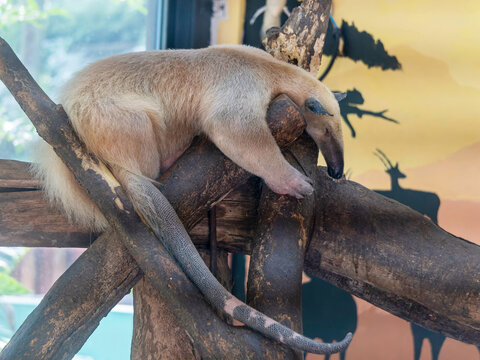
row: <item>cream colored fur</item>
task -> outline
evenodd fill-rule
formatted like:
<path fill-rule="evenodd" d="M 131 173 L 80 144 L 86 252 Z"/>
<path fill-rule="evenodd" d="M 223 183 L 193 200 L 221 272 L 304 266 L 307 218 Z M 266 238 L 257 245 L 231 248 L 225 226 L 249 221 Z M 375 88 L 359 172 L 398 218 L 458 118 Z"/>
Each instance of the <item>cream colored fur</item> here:
<path fill-rule="evenodd" d="M 62 93 L 61 102 L 70 119 L 75 130 L 90 152 L 94 153 L 110 167 L 137 207 L 154 208 L 147 204 L 141 205 L 142 189 L 127 183 L 133 174 L 154 179 L 186 149 L 196 135 L 204 133 L 232 160 L 250 172 L 263 178 L 271 189 L 279 193 L 301 197 L 313 191 L 309 180 L 286 162 L 269 130 L 265 120 L 268 104 L 277 94 L 285 93 L 305 112 L 308 131 L 320 147 L 324 144 L 333 141 L 343 150 L 339 106 L 333 94 L 313 76 L 298 67 L 278 61 L 263 51 L 245 46 L 216 46 L 204 49 L 155 51 L 125 54 L 104 59 L 88 66 L 67 83 Z M 70 172 L 47 144 L 41 143 L 37 151 L 37 163 L 33 167 L 34 175 L 40 179 L 50 200 L 60 203 L 70 218 L 94 230 L 103 230 L 108 226 L 104 218 L 84 192 L 75 182 Z M 333 116 L 312 114 L 304 109 L 305 100 L 312 97 L 318 99 Z"/>

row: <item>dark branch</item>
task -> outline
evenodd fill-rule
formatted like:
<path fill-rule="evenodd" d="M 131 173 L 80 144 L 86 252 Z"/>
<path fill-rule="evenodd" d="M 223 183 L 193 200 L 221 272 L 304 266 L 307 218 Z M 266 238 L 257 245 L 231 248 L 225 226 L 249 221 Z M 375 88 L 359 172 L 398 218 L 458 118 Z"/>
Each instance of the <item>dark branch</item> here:
<path fill-rule="evenodd" d="M 298 332 L 302 334 L 302 275 L 304 260 L 304 253 L 313 229 L 314 211 L 314 197 L 308 197 L 300 201 L 288 196 L 282 196 L 274 193 L 263 185 L 258 214 L 258 225 L 256 231 L 257 235 L 252 250 L 248 275 L 247 303 L 260 311 Z M 287 159 L 300 171 L 309 177 L 316 166 L 317 158 L 316 152 L 306 152 L 300 139 L 285 154 Z M 302 353 L 290 351 L 284 354 L 283 359 L 303 359 Z"/>

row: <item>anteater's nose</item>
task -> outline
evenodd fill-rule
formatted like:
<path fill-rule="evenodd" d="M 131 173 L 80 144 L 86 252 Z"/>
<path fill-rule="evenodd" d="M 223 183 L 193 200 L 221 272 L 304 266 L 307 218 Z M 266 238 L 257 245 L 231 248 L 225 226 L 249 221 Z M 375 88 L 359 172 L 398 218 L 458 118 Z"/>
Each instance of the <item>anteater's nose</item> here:
<path fill-rule="evenodd" d="M 343 175 L 343 166 L 338 168 L 333 168 L 329 166 L 327 171 L 329 176 L 335 179 L 340 179 Z"/>

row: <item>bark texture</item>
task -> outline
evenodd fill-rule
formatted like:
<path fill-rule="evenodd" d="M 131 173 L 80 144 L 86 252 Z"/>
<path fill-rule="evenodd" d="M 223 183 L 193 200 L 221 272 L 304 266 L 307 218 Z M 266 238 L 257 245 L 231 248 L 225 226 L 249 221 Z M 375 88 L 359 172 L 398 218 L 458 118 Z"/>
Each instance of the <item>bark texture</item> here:
<path fill-rule="evenodd" d="M 60 210 L 48 203 L 37 180 L 33 179 L 28 171 L 29 163 L 0 159 L 0 246 L 55 247 L 86 248 L 94 242 L 98 235 L 68 222 Z M 234 252 L 250 253 L 251 249 L 251 244 L 254 228 L 251 224 L 256 222 L 258 199 L 254 201 L 259 195 L 259 187 L 250 185 L 260 181 L 256 178 L 252 178 L 248 182 L 231 191 L 221 202 L 216 205 L 217 229 L 217 246 L 222 249 Z M 200 248 L 208 248 L 208 222 L 206 214 L 189 232 L 193 242 Z"/>
<path fill-rule="evenodd" d="M 251 254 L 247 288 L 247 303 L 255 308 L 299 333 L 303 333 L 302 324 L 302 277 L 305 249 L 313 230 L 314 198 L 310 197 L 300 200 L 276 194 L 263 185 L 259 208 L 257 234 Z M 297 169 L 313 179 L 312 173 L 317 161 L 316 153 L 304 151 L 303 143 L 300 139 L 285 153 L 286 157 Z M 285 359 L 303 359 L 303 353 L 291 351 L 285 354 Z"/>
<path fill-rule="evenodd" d="M 281 28 L 272 28 L 267 31 L 267 36 L 263 43 L 266 51 L 276 58 L 299 66 L 316 75 L 320 66 L 322 53 L 329 19 L 331 4 L 331 0 L 320 1 L 316 0 L 304 0 L 301 5 L 295 8 L 286 22 Z"/>
<path fill-rule="evenodd" d="M 28 188 L 24 189 L 20 188 L 21 184 L 16 184 L 17 188 L 12 191 L 7 191 L 11 189 L 0 188 L 0 246 L 54 247 L 87 247 L 97 238 L 96 234 L 91 233 L 85 229 L 70 224 L 60 210 L 53 207 L 47 202 L 42 191 Z M 3 177 L 3 171 L 8 170 L 10 163 L 0 159 L 0 177 Z M 26 171 L 22 171 L 27 179 L 31 176 Z M 27 164 L 23 164 L 25 169 Z"/>
<path fill-rule="evenodd" d="M 479 344 L 480 332 L 479 312 L 477 298 L 478 260 L 480 256 L 480 247 L 445 232 L 416 212 L 349 181 L 333 182 L 322 170 L 311 177 L 323 183 L 316 186 L 317 202 L 316 232 L 307 254 L 306 270 L 392 313 L 430 329 L 463 341 Z M 219 234 L 219 247 L 227 250 L 234 249 L 247 253 L 251 253 L 250 244 L 237 241 L 246 234 L 254 234 L 258 186 L 244 186 L 232 193 L 231 203 L 222 202 L 218 205 L 219 225 L 225 216 L 224 233 Z M 15 246 L 24 245 L 22 232 L 30 233 L 29 221 L 34 215 L 41 219 L 41 210 L 46 205 L 37 191 L 0 193 L 5 197 L 0 212 L 0 221 L 2 233 L 8 232 L 4 224 L 10 224 L 7 216 L 14 217 L 16 212 L 21 217 L 7 235 L 20 234 L 7 241 L 5 234 L 5 245 Z M 60 246 L 62 240 L 44 231 L 36 243 L 40 246 Z M 81 233 L 80 239 L 70 238 L 69 246 L 88 246 L 89 233 Z M 57 214 L 52 226 L 67 226 L 64 218 Z M 417 291 L 415 300 L 410 299 L 404 289 L 413 288 Z M 351 270 L 347 273 L 342 268 L 349 258 Z M 397 279 L 395 287 L 388 286 L 394 273 Z M 400 277 L 406 265 L 409 265 L 407 277 Z M 387 249 L 392 258 L 378 258 L 378 254 L 387 254 Z M 22 171 L 21 181 L 28 181 L 28 174 Z M 206 231 L 203 231 L 202 243 L 207 243 Z M 19 203 L 16 195 L 22 195 L 25 199 Z M 5 162 L 0 173 L 4 175 L 3 169 L 11 163 Z M 436 254 L 437 258 L 433 262 L 430 254 Z M 355 272 L 355 266 L 365 271 Z M 327 186 L 327 190 L 323 191 L 321 186 Z M 467 313 L 461 309 L 472 309 Z M 376 274 L 376 278 L 371 277 L 372 272 Z M 450 278 L 455 275 L 455 282 Z M 384 270 L 387 263 L 388 271 Z"/>
<path fill-rule="evenodd" d="M 158 291 L 153 287 L 148 278 L 144 277 L 136 284 L 134 291 L 134 331 L 132 341 L 131 356 L 131 360 L 158 359 L 173 360 L 177 359 L 192 360 L 202 359 L 195 350 L 191 340 L 181 324 L 172 313 L 165 302 L 161 300 Z"/>
<path fill-rule="evenodd" d="M 158 359 L 171 360 L 182 359 L 200 359 L 200 355 L 196 350 L 190 337 L 182 325 L 172 313 L 166 303 L 162 300 L 162 296 L 152 285 L 147 277 L 143 277 L 134 288 L 134 332 L 132 341 L 131 360 Z M 231 275 L 228 267 L 227 254 L 224 250 L 218 254 L 217 261 L 218 279 L 226 289 L 231 290 Z M 200 253 L 207 264 L 210 263 L 210 259 L 209 252 L 201 249 Z M 230 319 L 226 319 L 223 314 L 218 314 L 225 321 L 230 321 Z"/>
<path fill-rule="evenodd" d="M 307 272 L 325 279 L 355 295 L 360 297 L 394 314 L 431 330 L 464 342 L 480 345 L 480 246 L 454 236 L 435 225 L 432 221 L 406 206 L 369 190 L 358 184 L 343 180 L 334 182 L 319 168 L 317 177 L 321 191 L 316 192 L 316 209 L 315 231 L 305 259 L 305 268 Z"/>

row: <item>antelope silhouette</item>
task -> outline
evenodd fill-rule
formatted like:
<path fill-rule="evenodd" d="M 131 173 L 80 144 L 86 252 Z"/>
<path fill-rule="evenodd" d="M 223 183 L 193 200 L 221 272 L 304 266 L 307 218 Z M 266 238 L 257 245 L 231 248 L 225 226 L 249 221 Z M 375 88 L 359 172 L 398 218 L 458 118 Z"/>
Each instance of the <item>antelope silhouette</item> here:
<path fill-rule="evenodd" d="M 376 149 L 375 156 L 377 156 L 386 168 L 386 172 L 390 177 L 391 185 L 391 189 L 387 191 L 381 190 L 374 190 L 375 192 L 395 200 L 403 204 L 408 206 L 424 215 L 428 216 L 435 224 L 438 224 L 438 211 L 440 204 L 440 199 L 435 193 L 401 188 L 399 183 L 399 179 L 406 178 L 406 175 L 400 171 L 398 162 L 394 166 L 387 156 L 380 149 Z M 412 334 L 414 339 L 414 359 L 419 360 L 424 339 L 430 341 L 432 352 L 432 360 L 437 360 L 442 346 L 445 340 L 445 336 L 432 332 L 410 322 Z"/>
<path fill-rule="evenodd" d="M 308 274 L 312 281 L 303 284 L 302 289 L 302 318 L 304 335 L 313 338 L 319 338 L 325 342 L 340 341 L 344 336 L 345 331 L 354 333 L 357 327 L 357 309 L 356 304 L 351 294 L 325 281 Z M 340 360 L 346 360 L 346 351 L 340 352 Z M 329 360 L 331 355 L 326 355 L 324 360 Z"/>

